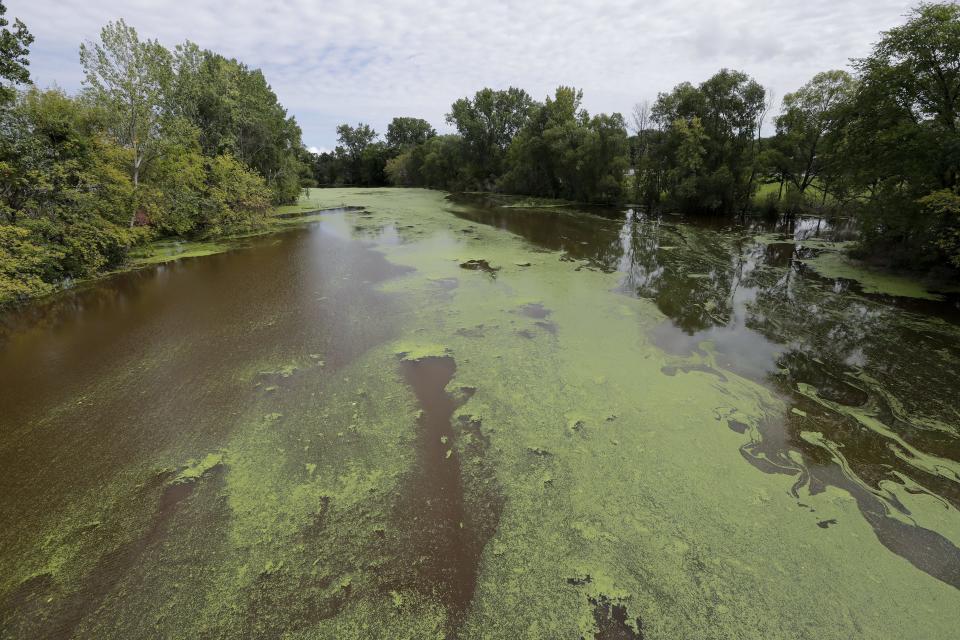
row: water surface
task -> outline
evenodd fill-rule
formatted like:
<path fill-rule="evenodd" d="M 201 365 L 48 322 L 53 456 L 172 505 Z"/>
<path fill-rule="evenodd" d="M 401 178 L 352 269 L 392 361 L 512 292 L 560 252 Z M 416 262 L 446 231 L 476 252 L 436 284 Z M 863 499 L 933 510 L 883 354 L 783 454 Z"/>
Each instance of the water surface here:
<path fill-rule="evenodd" d="M 956 294 L 891 295 L 846 278 L 825 278 L 811 263 L 852 234 L 844 221 L 707 223 L 640 212 L 512 208 L 476 196 L 451 199 L 436 191 L 313 190 L 303 209 L 334 209 L 225 253 L 158 264 L 81 287 L 4 316 L 0 351 L 0 514 L 0 629 L 3 637 L 354 637 L 817 638 L 953 637 L 960 619 L 960 314 Z"/>

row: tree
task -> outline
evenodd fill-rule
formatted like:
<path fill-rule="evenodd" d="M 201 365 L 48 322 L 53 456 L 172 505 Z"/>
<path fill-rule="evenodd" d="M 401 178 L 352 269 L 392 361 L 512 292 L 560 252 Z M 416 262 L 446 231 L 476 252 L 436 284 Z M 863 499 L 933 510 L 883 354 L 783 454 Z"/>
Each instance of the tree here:
<path fill-rule="evenodd" d="M 215 235 L 263 224 L 271 199 L 290 199 L 298 194 L 307 153 L 301 145 L 299 128 L 280 105 L 260 72 L 187 43 L 173 55 L 155 41 L 141 41 L 134 30 L 120 21 L 103 28 L 100 43 L 80 47 L 87 85 L 78 98 L 58 90 L 10 89 L 13 98 L 0 107 L 0 306 L 51 291 L 74 279 L 88 277 L 122 265 L 131 246 L 158 235 Z M 0 32 L 0 48 L 9 55 L 0 65 L 5 81 L 18 83 L 26 77 L 26 31 L 19 23 L 13 34 Z"/>
<path fill-rule="evenodd" d="M 845 178 L 862 197 L 860 216 L 862 254 L 881 255 L 888 261 L 920 266 L 949 261 L 940 239 L 953 233 L 956 216 L 948 216 L 943 193 L 932 200 L 926 198 L 933 193 L 960 190 L 960 137 L 956 123 L 960 108 L 960 6 L 950 3 L 918 5 L 905 24 L 883 33 L 869 56 L 855 63 L 859 76 L 858 88 L 838 136 Z"/>
<path fill-rule="evenodd" d="M 29 229 L 7 224 L 0 224 L 0 306 L 7 303 L 45 294 L 53 290 L 52 285 L 43 277 L 49 272 L 53 256 L 42 247 L 33 243 Z"/>
<path fill-rule="evenodd" d="M 29 69 L 29 48 L 35 39 L 23 22 L 18 19 L 14 19 L 13 30 L 8 29 L 9 21 L 4 17 L 7 10 L 4 4 L 0 1 L 0 81 L 0 104 L 6 104 L 13 100 L 16 94 L 16 85 L 30 84 Z"/>
<path fill-rule="evenodd" d="M 666 171 L 673 181 L 664 186 L 675 205 L 687 211 L 726 214 L 741 210 L 750 204 L 755 186 L 753 180 L 758 152 L 755 139 L 765 109 L 765 89 L 743 72 L 724 69 L 696 87 L 686 82 L 676 86 L 672 92 L 659 95 L 652 109 L 652 120 L 664 133 L 664 139 L 658 150 L 664 163 L 673 169 Z M 703 150 L 702 165 L 693 173 L 687 158 L 681 157 L 690 147 L 692 134 Z M 676 126 L 678 120 L 686 121 L 686 126 Z"/>
<path fill-rule="evenodd" d="M 384 142 L 380 141 L 375 141 L 365 147 L 361 155 L 360 164 L 359 184 L 366 186 L 384 186 L 387 182 L 387 177 L 385 171 L 388 159 L 392 156 L 392 152 Z"/>
<path fill-rule="evenodd" d="M 386 144 L 393 150 L 399 151 L 412 146 L 423 144 L 429 139 L 437 135 L 435 129 L 425 120 L 419 118 L 405 117 L 395 117 L 388 126 L 386 136 Z"/>
<path fill-rule="evenodd" d="M 501 183 L 514 192 L 592 202 L 613 202 L 621 195 L 624 172 L 629 163 L 625 122 L 620 114 L 591 116 L 581 106 L 583 92 L 570 87 L 558 87 L 553 97 L 548 96 L 543 104 L 534 106 L 524 126 L 514 138 L 509 151 L 507 162 L 509 170 Z"/>
<path fill-rule="evenodd" d="M 934 241 L 935 245 L 944 253 L 949 263 L 956 268 L 960 268 L 960 196 L 952 189 L 941 189 L 921 198 L 919 202 L 928 214 L 936 218 L 939 231 Z"/>
<path fill-rule="evenodd" d="M 456 135 L 432 136 L 421 144 L 408 148 L 387 162 L 385 168 L 386 179 L 395 186 L 410 186 L 427 187 L 451 190 L 461 190 L 467 187 L 467 180 L 465 175 L 466 159 L 464 152 L 462 139 Z"/>
<path fill-rule="evenodd" d="M 123 150 L 102 136 L 101 114 L 87 103 L 70 97 L 59 90 L 42 91 L 32 88 L 19 95 L 15 103 L 3 111 L 5 130 L 0 147 L 0 209 L 13 231 L 7 230 L 6 269 L 43 282 L 49 291 L 64 280 L 85 277 L 120 264 L 131 246 L 143 237 L 141 231 L 127 228 L 131 194 L 129 175 L 121 170 Z M 43 289 L 32 285 L 26 290 L 8 289 L 0 298 L 0 305 L 27 295 L 39 295 Z"/>
<path fill-rule="evenodd" d="M 388 160 L 384 168 L 384 172 L 387 180 L 391 185 L 408 187 L 417 186 L 419 182 L 413 159 L 414 155 L 413 149 L 409 149 Z"/>
<path fill-rule="evenodd" d="M 569 185 L 575 180 L 576 160 L 576 149 L 580 146 L 581 128 L 585 114 L 581 108 L 582 92 L 571 87 L 557 87 L 553 97 L 548 96 L 543 104 L 534 104 L 523 126 L 515 136 L 510 147 L 507 162 L 509 170 L 501 183 L 510 191 L 550 197 L 564 197 L 563 185 Z"/>
<path fill-rule="evenodd" d="M 844 108 L 853 97 L 857 84 L 850 74 L 841 70 L 834 70 L 820 73 L 797 91 L 784 96 L 782 113 L 775 121 L 778 140 L 775 145 L 783 157 L 785 178 L 802 194 L 819 178 L 826 182 L 830 181 L 824 173 L 829 164 L 830 154 L 833 150 L 828 136 L 838 128 Z"/>
<path fill-rule="evenodd" d="M 166 101 L 173 76 L 173 61 L 170 52 L 155 40 L 140 41 L 135 29 L 121 20 L 107 24 L 101 31 L 101 43 L 88 42 L 80 46 L 80 59 L 84 72 L 88 96 L 107 113 L 111 132 L 120 144 L 131 151 L 130 169 L 134 190 L 139 186 L 141 171 L 162 152 L 165 128 L 169 126 Z M 130 226 L 134 226 L 136 210 L 130 216 Z"/>
<path fill-rule="evenodd" d="M 709 208 L 713 203 L 703 198 L 717 195 L 711 192 L 704 193 L 701 179 L 705 170 L 706 143 L 707 137 L 699 117 L 695 116 L 688 120 L 680 119 L 674 120 L 671 134 L 672 140 L 676 147 L 674 154 L 674 163 L 667 175 L 673 190 L 672 196 L 680 203 L 690 203 L 690 209 L 706 202 Z"/>
<path fill-rule="evenodd" d="M 273 193 L 273 200 L 278 203 L 294 201 L 300 192 L 301 175 L 309 171 L 302 159 L 304 153 L 299 125 L 286 112 L 260 70 L 250 68 L 240 62 L 200 48 L 195 43 L 187 42 L 177 47 L 174 62 L 176 73 L 169 105 L 173 112 L 191 123 L 197 131 L 202 152 L 207 158 L 228 153 L 255 170 L 266 180 Z"/>
<path fill-rule="evenodd" d="M 325 151 L 318 154 L 313 154 L 312 161 L 312 169 L 313 175 L 318 185 L 323 186 L 332 186 L 342 184 L 344 177 L 344 172 L 341 161 L 336 154 L 328 151 Z"/>
<path fill-rule="evenodd" d="M 345 123 L 337 126 L 338 145 L 335 150 L 336 155 L 342 161 L 346 171 L 347 181 L 352 184 L 362 184 L 364 180 L 364 152 L 378 138 L 375 130 L 367 124 L 359 123 L 355 128 Z M 370 158 L 368 153 L 367 161 L 369 164 Z"/>
<path fill-rule="evenodd" d="M 477 91 L 473 98 L 461 98 L 454 102 L 446 118 L 448 123 L 455 126 L 463 140 L 469 163 L 468 171 L 478 187 L 490 188 L 503 173 L 507 150 L 514 137 L 526 122 L 534 103 L 525 90 L 511 87 L 506 90 L 497 91 L 487 88 Z"/>
<path fill-rule="evenodd" d="M 418 149 L 422 149 L 422 158 L 419 169 L 423 186 L 434 188 L 453 190 L 463 190 L 468 187 L 470 178 L 467 173 L 467 158 L 464 140 L 460 136 L 452 135 L 441 135 L 430 139 Z"/>
<path fill-rule="evenodd" d="M 575 200 L 592 202 L 615 203 L 621 199 L 625 173 L 629 165 L 626 122 L 620 113 L 596 115 L 585 122 L 586 132 L 579 153 L 579 174 L 573 190 Z"/>
<path fill-rule="evenodd" d="M 260 221 L 267 213 L 270 207 L 271 195 L 262 177 L 232 156 L 224 154 L 208 160 L 207 173 L 208 190 L 205 196 L 205 208 L 210 212 L 203 223 L 216 232 L 252 226 Z"/>

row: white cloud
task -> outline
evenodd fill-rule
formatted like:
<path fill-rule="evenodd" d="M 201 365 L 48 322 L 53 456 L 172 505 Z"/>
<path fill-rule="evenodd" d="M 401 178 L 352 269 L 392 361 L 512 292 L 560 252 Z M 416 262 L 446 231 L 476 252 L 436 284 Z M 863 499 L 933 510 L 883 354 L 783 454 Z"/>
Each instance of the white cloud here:
<path fill-rule="evenodd" d="M 586 106 L 592 111 L 630 111 L 632 104 L 685 80 L 700 81 L 723 66 L 745 70 L 782 97 L 821 70 L 843 67 L 849 58 L 865 55 L 881 30 L 898 24 L 913 2 L 886 0 L 699 0 L 651 1 L 601 0 L 578 2 L 503 0 L 393 0 L 384 3 L 361 0 L 193 0 L 187 4 L 145 0 L 11 0 L 8 15 L 22 18 L 37 38 L 31 55 L 33 76 L 41 86 L 55 82 L 71 90 L 81 84 L 77 48 L 81 41 L 96 37 L 103 23 L 121 17 L 147 37 L 156 37 L 169 46 L 188 39 L 262 69 L 284 104 L 298 118 L 308 145 L 333 147 L 336 123 L 366 121 L 382 132 L 393 115 L 423 116 L 443 131 L 443 116 L 453 100 L 485 86 L 521 86 L 540 99 L 560 83 L 584 88 Z"/>

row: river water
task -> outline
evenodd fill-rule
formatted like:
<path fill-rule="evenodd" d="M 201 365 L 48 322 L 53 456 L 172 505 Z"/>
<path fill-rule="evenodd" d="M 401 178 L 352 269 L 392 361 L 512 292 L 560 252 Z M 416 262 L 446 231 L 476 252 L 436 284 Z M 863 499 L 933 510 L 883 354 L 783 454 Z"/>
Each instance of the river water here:
<path fill-rule="evenodd" d="M 239 240 L 222 253 L 165 262 L 84 285 L 3 316 L 0 340 L 0 559 L 0 632 L 4 638 L 332 638 L 366 637 L 551 638 L 954 638 L 960 621 L 960 312 L 957 296 L 837 263 L 849 225 L 819 220 L 708 223 L 671 216 L 521 206 L 521 201 L 413 190 L 313 190 L 299 209 L 312 214 L 273 234 Z"/>

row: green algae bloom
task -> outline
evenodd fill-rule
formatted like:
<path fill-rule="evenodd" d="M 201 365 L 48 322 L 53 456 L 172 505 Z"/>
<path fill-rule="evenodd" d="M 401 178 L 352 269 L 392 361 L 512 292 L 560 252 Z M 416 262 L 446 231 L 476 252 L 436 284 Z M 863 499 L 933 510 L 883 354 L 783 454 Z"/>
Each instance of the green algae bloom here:
<path fill-rule="evenodd" d="M 187 484 L 195 482 L 212 471 L 223 463 L 223 455 L 212 453 L 199 460 L 191 461 L 170 480 L 171 484 Z"/>
<path fill-rule="evenodd" d="M 959 532 L 956 394 L 938 392 L 935 381 L 957 391 L 960 330 L 948 321 L 824 287 L 778 260 L 778 242 L 638 217 L 616 220 L 529 205 L 480 207 L 436 192 L 411 189 L 314 189 L 293 212 L 330 210 L 296 231 L 251 241 L 250 250 L 188 265 L 195 285 L 153 323 L 125 328 L 139 340 L 118 340 L 112 359 L 29 404 L 11 402 L 11 414 L 31 437 L 20 455 L 35 467 L 71 459 L 71 477 L 49 473 L 50 488 L 22 484 L 27 499 L 46 505 L 42 514 L 7 496 L 16 515 L 4 540 L 0 603 L 5 628 L 23 637 L 526 638 L 953 638 L 960 620 Z M 166 334 L 173 323 L 185 323 L 197 337 Z M 461 266 L 482 260 L 497 272 Z M 142 304 L 158 305 L 147 283 Z M 89 458 L 70 457 L 80 442 Z M 199 373 L 182 385 L 186 365 Z M 27 335 L 9 353 L 28 350 Z"/>
<path fill-rule="evenodd" d="M 132 252 L 130 258 L 133 266 L 142 266 L 161 263 L 175 260 L 207 256 L 221 253 L 230 249 L 231 245 L 227 242 L 191 241 L 168 241 L 164 240 L 153 243 Z"/>
<path fill-rule="evenodd" d="M 871 293 L 931 300 L 942 300 L 944 296 L 928 291 L 922 283 L 917 280 L 880 271 L 865 266 L 837 251 L 822 251 L 816 257 L 802 260 L 824 278 L 851 280 L 857 282 L 865 293 Z"/>

